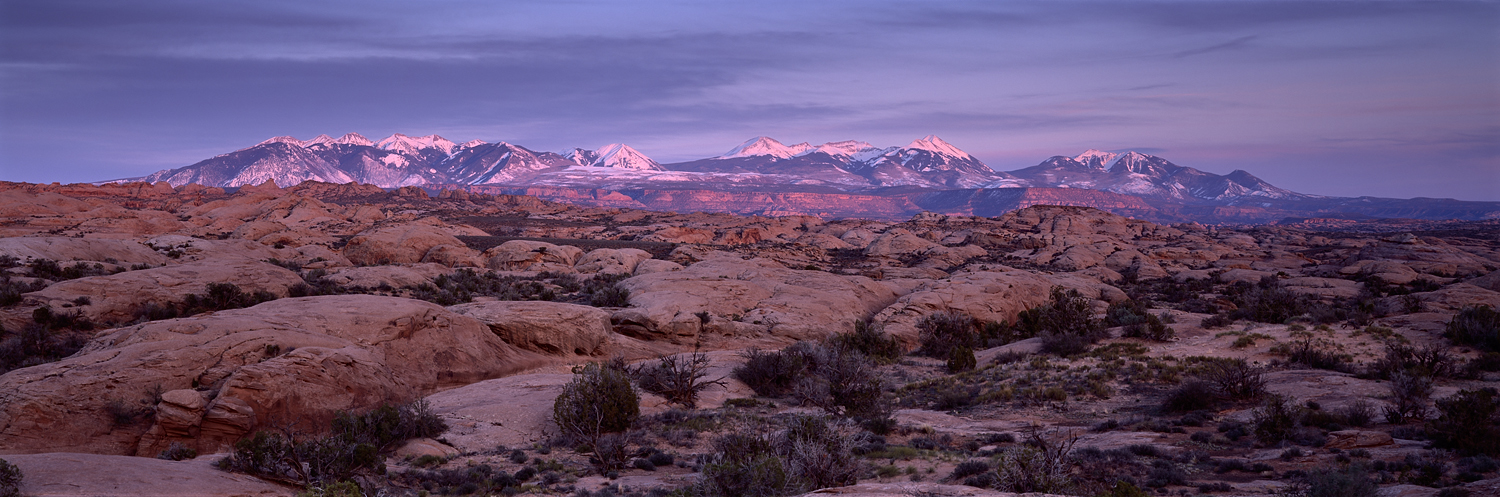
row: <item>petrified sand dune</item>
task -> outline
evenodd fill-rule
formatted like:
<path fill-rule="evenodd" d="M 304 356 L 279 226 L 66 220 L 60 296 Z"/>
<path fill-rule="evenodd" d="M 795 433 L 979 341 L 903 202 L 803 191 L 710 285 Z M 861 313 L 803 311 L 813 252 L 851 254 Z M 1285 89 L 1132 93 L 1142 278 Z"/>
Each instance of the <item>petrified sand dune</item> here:
<path fill-rule="evenodd" d="M 172 461 L 149 458 L 75 453 L 7 455 L 5 459 L 20 468 L 26 476 L 21 489 L 23 495 L 38 497 L 55 496 L 64 497 L 131 497 L 135 496 L 186 497 L 273 497 L 298 495 L 298 489 L 261 480 L 251 476 L 221 471 L 213 468 L 211 463 L 218 458 L 206 457 L 183 461 Z"/>
<path fill-rule="evenodd" d="M 203 388 L 208 398 L 195 439 L 186 440 L 209 452 L 257 428 L 295 421 L 308 424 L 327 419 L 337 410 L 369 407 L 385 402 L 404 402 L 441 390 L 520 371 L 547 363 L 548 359 L 505 343 L 480 322 L 425 302 L 389 297 L 350 295 L 276 300 L 250 308 L 113 329 L 95 338 L 80 353 L 61 361 L 13 371 L 0 377 L 0 446 L 7 452 L 80 451 L 110 454 L 153 454 L 171 440 L 163 428 L 142 423 L 117 426 L 111 423 L 108 405 L 112 399 L 133 405 L 158 386 L 166 391 Z"/>
<path fill-rule="evenodd" d="M 39 291 L 26 294 L 23 304 L 28 307 L 48 306 L 56 310 L 75 309 L 96 323 L 125 323 L 136 319 L 135 312 L 147 304 L 170 305 L 180 301 L 188 294 L 205 294 L 207 285 L 214 283 L 233 283 L 246 293 L 268 292 L 278 297 L 285 297 L 290 287 L 304 282 L 300 276 L 282 267 L 251 260 L 210 260 L 143 270 L 130 271 L 112 275 L 88 277 L 57 283 Z M 73 305 L 79 297 L 87 297 L 88 305 Z"/>
<path fill-rule="evenodd" d="M 22 260 L 35 259 L 48 259 L 56 261 L 99 261 L 114 260 L 124 264 L 144 264 L 159 265 L 164 264 L 169 260 L 166 256 L 137 241 L 90 238 L 55 237 L 11 237 L 0 239 L 0 255 L 9 255 Z"/>

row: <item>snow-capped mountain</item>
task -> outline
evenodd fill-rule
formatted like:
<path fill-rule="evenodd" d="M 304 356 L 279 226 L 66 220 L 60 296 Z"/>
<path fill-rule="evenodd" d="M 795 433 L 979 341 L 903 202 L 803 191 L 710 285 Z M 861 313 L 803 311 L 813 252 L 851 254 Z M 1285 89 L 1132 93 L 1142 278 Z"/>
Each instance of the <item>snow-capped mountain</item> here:
<path fill-rule="evenodd" d="M 1275 187 L 1244 171 L 1237 170 L 1227 175 L 1208 173 L 1194 168 L 1180 166 L 1160 157 L 1134 152 L 1112 153 L 1091 149 L 1075 157 L 1054 156 L 1038 165 L 1010 172 L 1014 176 L 1031 186 L 1050 187 L 1084 188 L 1136 195 L 1144 197 L 1232 204 L 1241 199 L 1268 199 L 1289 200 L 1313 197 Z"/>
<path fill-rule="evenodd" d="M 610 144 L 596 150 L 574 149 L 563 154 L 540 152 L 504 142 L 471 141 L 460 144 L 436 135 L 413 137 L 398 133 L 374 142 L 354 132 L 336 138 L 324 134 L 304 141 L 290 136 L 273 137 L 251 147 L 137 179 L 229 187 L 257 184 L 270 180 L 286 186 L 308 180 L 341 183 L 353 181 L 387 187 L 435 184 L 528 186 L 541 185 L 607 189 L 674 188 L 739 189 L 752 188 L 765 190 L 820 188 L 845 191 L 875 191 L 889 186 L 938 190 L 1021 187 L 1090 189 L 1193 204 L 1238 205 L 1269 200 L 1303 200 L 1317 198 L 1277 188 L 1242 170 L 1220 175 L 1174 164 L 1164 158 L 1132 151 L 1117 153 L 1091 149 L 1072 157 L 1056 155 L 1037 165 L 1009 172 L 996 172 L 970 154 L 933 135 L 899 146 L 881 148 L 860 140 L 787 145 L 768 137 L 755 137 L 717 157 L 663 165 L 625 144 Z"/>
<path fill-rule="evenodd" d="M 609 144 L 597 150 L 587 150 L 579 148 L 575 148 L 562 155 L 580 166 L 620 168 L 638 170 L 664 170 L 659 163 L 644 154 L 625 144 Z"/>

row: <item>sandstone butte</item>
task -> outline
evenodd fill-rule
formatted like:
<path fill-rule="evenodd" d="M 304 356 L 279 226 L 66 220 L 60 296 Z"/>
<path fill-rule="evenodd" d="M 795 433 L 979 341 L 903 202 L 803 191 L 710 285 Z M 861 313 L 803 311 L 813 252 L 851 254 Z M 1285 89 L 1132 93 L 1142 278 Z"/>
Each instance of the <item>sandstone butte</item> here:
<path fill-rule="evenodd" d="M 1094 353 L 1065 357 L 1043 353 L 1039 337 L 978 348 L 978 372 L 950 376 L 945 360 L 910 355 L 873 369 L 896 427 L 884 436 L 858 435 L 861 456 L 858 484 L 812 492 L 839 495 L 1014 495 L 987 488 L 1006 484 L 954 474 L 966 460 L 992 465 L 1030 435 L 1075 441 L 1066 472 L 1081 493 L 1106 473 L 1167 491 L 1230 491 L 1234 495 L 1276 495 L 1302 472 L 1338 465 L 1352 454 L 1375 461 L 1437 460 L 1447 472 L 1429 481 L 1393 469 L 1380 495 L 1435 495 L 1439 483 L 1483 493 L 1497 488 L 1496 473 L 1408 438 L 1417 424 L 1353 423 L 1345 413 L 1391 406 L 1391 382 L 1368 372 L 1396 345 L 1443 352 L 1453 366 L 1420 402 L 1435 420 L 1434 401 L 1499 380 L 1493 371 L 1454 372 L 1481 352 L 1443 337 L 1445 326 L 1467 307 L 1500 305 L 1500 226 L 1495 222 L 1455 222 L 1411 233 L 1396 221 L 1247 226 L 1150 223 L 1090 208 L 1049 206 L 1046 188 L 1006 193 L 1016 210 L 948 215 L 922 213 L 902 222 L 838 218 L 842 201 L 895 213 L 912 211 L 910 199 L 778 193 L 775 199 L 702 191 L 609 192 L 541 188 L 524 192 L 586 204 L 572 205 L 498 191 L 397 189 L 311 183 L 225 189 L 157 184 L 76 185 L 0 183 L 0 252 L 7 300 L 0 312 L 5 357 L 0 376 L 0 456 L 22 469 L 26 495 L 292 495 L 299 488 L 212 468 L 240 439 L 261 430 L 324 430 L 335 414 L 424 399 L 450 428 L 437 440 L 420 439 L 386 457 L 384 474 L 359 477 L 364 490 L 416 494 L 417 456 L 440 457 L 438 469 L 484 467 L 512 474 L 541 460 L 554 475 L 531 480 L 531 493 L 636 492 L 692 486 L 717 437 L 751 421 L 822 412 L 794 398 L 763 398 L 732 374 L 750 349 L 766 351 L 868 327 L 883 330 L 909 352 L 921 345 L 926 318 L 960 313 L 980 323 L 1018 323 L 1058 290 L 1078 292 L 1094 317 L 1140 298 L 1174 336 L 1161 342 L 1128 337 L 1127 327 L 1109 327 Z M 653 365 L 660 356 L 704 352 L 706 382 L 695 411 L 642 390 L 643 425 L 629 447 L 675 454 L 677 463 L 647 470 L 638 462 L 605 479 L 572 446 L 553 447 L 552 404 L 576 365 L 595 361 Z M 1225 403 L 1187 417 L 1156 409 L 1204 357 L 1243 359 L 1260 371 L 1269 391 L 1344 422 L 1303 422 L 1302 439 L 1279 446 L 1224 434 L 1255 419 L 1255 402 Z M 1243 318 L 1245 288 L 1271 288 L 1313 310 L 1274 323 Z M 771 202 L 829 216 L 669 212 L 709 204 L 746 209 Z M 1298 346 L 1335 350 L 1348 367 L 1332 370 L 1301 366 L 1287 352 Z M 1264 467 L 1255 471 L 1215 471 L 1205 452 Z M 199 457 L 179 462 L 154 458 L 174 445 L 194 449 Z M 1152 208 L 1099 193 L 1117 212 Z M 1228 326 L 1203 322 L 1216 314 L 1243 316 Z M 954 206 L 999 204 L 955 197 Z"/>

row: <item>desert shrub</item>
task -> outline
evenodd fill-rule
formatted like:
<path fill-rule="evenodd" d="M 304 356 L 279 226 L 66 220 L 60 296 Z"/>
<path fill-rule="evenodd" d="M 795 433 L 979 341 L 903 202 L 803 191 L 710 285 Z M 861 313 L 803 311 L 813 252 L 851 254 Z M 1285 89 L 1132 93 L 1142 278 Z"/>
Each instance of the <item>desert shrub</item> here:
<path fill-rule="evenodd" d="M 1265 393 L 1265 383 L 1262 370 L 1249 364 L 1243 359 L 1231 359 L 1223 358 L 1206 362 L 1194 375 L 1213 386 L 1213 394 L 1221 398 L 1235 400 L 1252 400 L 1258 398 Z"/>
<path fill-rule="evenodd" d="M 795 494 L 818 488 L 843 486 L 855 483 L 861 470 L 859 460 L 852 454 L 853 438 L 848 427 L 830 424 L 823 418 L 800 416 L 789 420 L 785 429 L 770 434 L 742 432 L 729 433 L 714 442 L 715 450 L 703 468 L 698 488 L 701 494 L 712 496 L 774 496 Z"/>
<path fill-rule="evenodd" d="M 1003 491 L 1022 493 L 1027 492 L 1065 493 L 1071 488 L 1070 455 L 1077 440 L 1076 434 L 1067 433 L 1052 439 L 1038 432 L 1032 432 L 1027 444 L 1009 448 L 996 457 L 997 488 Z"/>
<path fill-rule="evenodd" d="M 589 305 L 597 307 L 629 307 L 630 290 L 617 284 L 602 288 L 589 294 Z"/>
<path fill-rule="evenodd" d="M 1270 352 L 1282 355 L 1292 362 L 1313 368 L 1344 372 L 1353 372 L 1353 367 L 1349 356 L 1339 353 L 1333 349 L 1333 344 L 1326 340 L 1316 338 L 1309 334 L 1305 334 L 1299 339 L 1273 347 Z"/>
<path fill-rule="evenodd" d="M 554 402 L 554 420 L 561 430 L 570 435 L 584 439 L 592 443 L 597 441 L 602 434 L 624 432 L 639 416 L 639 398 L 634 389 L 627 374 L 617 369 L 602 367 L 597 363 L 574 368 L 575 376 L 562 390 Z"/>
<path fill-rule="evenodd" d="M 1308 474 L 1305 479 L 1305 491 L 1303 495 L 1307 497 L 1360 497 L 1376 495 L 1377 483 L 1368 476 L 1363 465 L 1354 464 L 1341 469 L 1326 469 L 1314 471 Z"/>
<path fill-rule="evenodd" d="M 197 451 L 184 445 L 179 442 L 172 442 L 167 449 L 163 450 L 157 457 L 159 459 L 176 461 L 180 461 L 197 457 Z"/>
<path fill-rule="evenodd" d="M 206 286 L 206 292 L 202 294 L 191 294 L 185 297 L 182 303 L 181 315 L 188 316 L 204 312 L 208 312 L 249 307 L 265 302 L 277 299 L 276 295 L 265 291 L 260 291 L 248 293 L 233 283 L 211 283 Z"/>
<path fill-rule="evenodd" d="M 961 312 L 939 312 L 926 316 L 917 323 L 920 346 L 915 354 L 942 359 L 948 359 L 955 348 L 966 348 L 971 350 L 978 345 L 979 335 L 977 331 L 978 323 L 973 317 Z"/>
<path fill-rule="evenodd" d="M 97 263 L 91 265 L 84 262 L 77 262 L 68 266 L 64 266 L 53 260 L 47 259 L 36 259 L 28 263 L 29 275 L 33 277 L 57 281 L 76 279 L 86 277 L 111 274 L 101 264 Z"/>
<path fill-rule="evenodd" d="M 1148 472 L 1145 486 L 1151 488 L 1159 488 L 1171 485 L 1186 485 L 1186 473 L 1170 461 L 1166 460 L 1157 460 L 1152 462 L 1152 466 Z"/>
<path fill-rule="evenodd" d="M 1394 374 L 1388 386 L 1392 395 L 1392 405 L 1385 408 L 1385 416 L 1388 423 L 1395 424 L 1401 424 L 1412 420 L 1418 421 L 1425 420 L 1428 414 L 1427 402 L 1432 392 L 1432 383 L 1429 378 L 1403 373 Z"/>
<path fill-rule="evenodd" d="M 832 346 L 845 349 L 858 351 L 873 360 L 881 364 L 890 364 L 896 362 L 904 352 L 903 347 L 898 339 L 885 333 L 881 324 L 866 320 L 857 320 L 855 324 L 855 330 L 850 333 L 841 333 L 833 335 L 829 341 Z"/>
<path fill-rule="evenodd" d="M 1274 445 L 1282 441 L 1292 439 L 1299 425 L 1298 421 L 1302 416 L 1299 408 L 1288 398 L 1280 395 L 1268 394 L 1262 406 L 1253 411 L 1252 416 L 1253 431 L 1257 439 L 1267 445 Z"/>
<path fill-rule="evenodd" d="M 1440 414 L 1438 418 L 1428 423 L 1427 429 L 1437 447 L 1453 449 L 1465 455 L 1483 454 L 1490 455 L 1500 454 L 1500 393 L 1495 388 L 1463 389 L 1453 396 L 1438 400 L 1436 404 Z"/>
<path fill-rule="evenodd" d="M 22 471 L 16 466 L 0 458 L 0 497 L 21 497 L 20 487 L 24 477 Z"/>
<path fill-rule="evenodd" d="M 446 425 L 421 402 L 396 406 L 384 405 L 365 413 L 337 412 L 330 433 L 323 436 L 298 438 L 289 432 L 282 433 L 260 431 L 235 443 L 233 453 L 215 463 L 221 469 L 246 473 L 309 487 L 346 480 L 357 474 L 383 471 L 383 454 L 409 438 L 436 436 L 446 429 Z"/>
<path fill-rule="evenodd" d="M 695 408 L 698 395 L 701 391 L 714 384 L 723 385 L 721 379 L 705 381 L 710 361 L 706 355 L 700 352 L 688 354 L 671 355 L 662 357 L 655 362 L 629 371 L 641 389 L 661 396 L 669 401 L 690 408 Z"/>
<path fill-rule="evenodd" d="M 946 366 L 949 373 L 956 373 L 974 369 L 977 365 L 977 359 L 972 348 L 967 347 L 956 347 L 951 350 L 947 359 Z"/>
<path fill-rule="evenodd" d="M 1382 379 L 1390 379 L 1394 374 L 1402 372 L 1416 376 L 1439 377 L 1452 377 L 1459 373 L 1459 368 L 1453 356 L 1446 347 L 1435 345 L 1418 349 L 1395 340 L 1388 340 L 1385 344 L 1385 352 L 1382 358 L 1370 364 L 1365 373 L 1369 376 Z"/>
<path fill-rule="evenodd" d="M 1355 427 L 1364 427 L 1374 420 L 1375 410 L 1372 404 L 1362 398 L 1348 404 L 1343 408 L 1341 413 L 1343 418 L 1348 425 Z"/>
<path fill-rule="evenodd" d="M 81 330 L 67 329 L 55 329 L 46 324 L 33 322 L 22 326 L 19 330 L 9 331 L 0 328 L 0 374 L 16 369 L 56 361 L 75 353 L 87 343 L 89 333 Z"/>
<path fill-rule="evenodd" d="M 1234 319 L 1227 314 L 1223 313 L 1218 313 L 1203 319 L 1200 324 L 1201 327 L 1207 329 L 1219 328 L 1233 324 Z"/>
<path fill-rule="evenodd" d="M 1310 310 L 1310 303 L 1306 297 L 1286 289 L 1281 286 L 1274 277 L 1267 277 L 1253 285 L 1242 282 L 1230 285 L 1226 291 L 1226 295 L 1238 308 L 1229 315 L 1237 319 L 1244 319 L 1268 323 L 1283 323 Z"/>
<path fill-rule="evenodd" d="M 6 307 L 15 305 L 20 303 L 23 299 L 22 295 L 29 292 L 38 291 L 46 287 L 46 282 L 39 280 L 33 280 L 26 282 L 13 279 L 8 275 L 0 275 L 0 307 Z"/>
<path fill-rule="evenodd" d="M 1182 383 L 1170 391 L 1160 406 L 1161 410 L 1165 412 L 1188 412 L 1216 408 L 1216 397 L 1213 387 L 1207 382 L 1200 380 L 1189 380 Z"/>
<path fill-rule="evenodd" d="M 1105 315 L 1104 326 L 1122 326 L 1121 337 L 1141 338 L 1156 341 L 1167 341 L 1175 336 L 1173 330 L 1165 324 L 1160 317 L 1149 312 L 1149 303 L 1144 301 L 1132 299 L 1111 304 Z"/>
<path fill-rule="evenodd" d="M 1450 321 L 1445 328 L 1445 336 L 1456 343 L 1471 346 L 1485 351 L 1500 352 L 1500 313 L 1488 305 L 1476 305 L 1463 307 Z"/>
<path fill-rule="evenodd" d="M 1018 318 L 1019 324 L 1029 332 L 1042 337 L 1042 348 L 1044 352 L 1065 356 L 1069 356 L 1083 353 L 1092 345 L 1105 337 L 1100 322 L 1093 318 L 1091 300 L 1074 289 L 1064 290 L 1061 286 L 1052 287 L 1048 303 L 1022 312 Z"/>
<path fill-rule="evenodd" d="M 992 467 L 988 461 L 984 460 L 968 460 L 957 465 L 949 476 L 949 479 L 953 481 L 960 481 L 968 477 L 991 471 Z"/>
<path fill-rule="evenodd" d="M 732 372 L 733 377 L 747 384 L 759 395 L 770 397 L 780 397 L 789 394 L 809 367 L 803 354 L 798 353 L 799 344 L 795 344 L 781 351 L 769 352 L 752 347 L 742 354 L 746 364 L 735 368 Z"/>

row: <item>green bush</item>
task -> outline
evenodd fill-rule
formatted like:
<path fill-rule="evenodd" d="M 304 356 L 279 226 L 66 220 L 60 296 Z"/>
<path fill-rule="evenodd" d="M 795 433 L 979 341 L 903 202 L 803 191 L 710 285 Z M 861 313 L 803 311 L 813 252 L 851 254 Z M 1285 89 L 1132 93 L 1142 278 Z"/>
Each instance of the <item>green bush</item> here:
<path fill-rule="evenodd" d="M 800 416 L 790 419 L 785 429 L 770 434 L 743 432 L 729 433 L 714 442 L 714 452 L 703 468 L 697 491 L 703 495 L 735 497 L 744 496 L 780 496 L 800 493 L 819 488 L 844 486 L 856 483 L 862 468 L 858 458 L 852 454 L 853 438 L 847 427 L 829 425 L 823 418 Z"/>
<path fill-rule="evenodd" d="M 1066 356 L 1076 355 L 1087 351 L 1089 347 L 1105 337 L 1101 323 L 1093 317 L 1091 300 L 1074 289 L 1065 290 L 1060 286 L 1052 287 L 1049 303 L 1022 312 L 1018 319 L 1020 327 L 1042 337 L 1042 348 L 1043 352 Z"/>
<path fill-rule="evenodd" d="M 915 352 L 919 355 L 941 359 L 948 359 L 955 348 L 966 348 L 971 350 L 979 344 L 978 321 L 967 314 L 959 312 L 940 312 L 926 316 L 917 323 L 920 348 Z"/>
<path fill-rule="evenodd" d="M 801 344 L 795 344 L 780 351 L 767 352 L 753 347 L 744 352 L 742 356 L 745 360 L 745 364 L 735 368 L 732 372 L 733 377 L 745 383 L 759 395 L 770 397 L 781 397 L 789 394 L 809 368 L 806 357 L 798 351 Z"/>
<path fill-rule="evenodd" d="M 1495 352 L 1500 351 L 1500 313 L 1488 305 L 1465 306 L 1446 326 L 1445 336 L 1456 343 L 1475 347 L 1482 350 Z"/>
<path fill-rule="evenodd" d="M 855 324 L 854 332 L 834 334 L 830 339 L 830 344 L 835 347 L 859 352 L 881 364 L 893 364 L 904 354 L 904 348 L 898 339 L 885 333 L 882 326 L 878 323 L 866 320 L 857 320 Z"/>
<path fill-rule="evenodd" d="M 977 365 L 977 361 L 973 349 L 966 347 L 958 347 L 951 350 L 946 364 L 947 370 L 951 373 L 956 373 L 964 371 L 973 370 Z"/>
<path fill-rule="evenodd" d="M 602 367 L 596 362 L 574 369 L 575 376 L 562 390 L 554 402 L 554 421 L 565 433 L 588 440 L 592 445 L 602 434 L 624 432 L 639 416 L 639 399 L 626 373 L 617 369 Z"/>
<path fill-rule="evenodd" d="M 215 463 L 220 469 L 245 473 L 308 487 L 331 484 L 359 474 L 384 471 L 382 454 L 410 438 L 438 436 L 447 425 L 420 402 L 398 406 L 384 405 L 363 414 L 337 413 L 329 434 L 299 440 L 294 434 L 260 431 L 235 443 L 233 453 Z"/>
<path fill-rule="evenodd" d="M 1191 379 L 1182 383 L 1170 391 L 1161 404 L 1160 409 L 1165 412 L 1178 413 L 1212 409 L 1217 405 L 1215 392 L 1211 384 L 1201 380 Z"/>
<path fill-rule="evenodd" d="M 1121 337 L 1139 338 L 1156 341 L 1168 341 L 1176 335 L 1173 330 L 1165 324 L 1161 317 L 1149 312 L 1149 302 L 1131 299 L 1111 304 L 1105 315 L 1104 326 L 1122 326 Z"/>
<path fill-rule="evenodd" d="M 810 342 L 798 342 L 778 352 L 768 352 L 752 349 L 745 354 L 746 364 L 735 369 L 731 375 L 744 382 L 760 395 L 776 397 L 792 395 L 805 402 L 819 407 L 832 414 L 855 418 L 864 421 L 879 421 L 889 416 L 883 397 L 883 385 L 873 371 L 870 360 L 857 350 L 829 347 Z"/>
<path fill-rule="evenodd" d="M 1274 445 L 1286 440 L 1292 439 L 1302 417 L 1301 408 L 1295 405 L 1289 398 L 1280 395 L 1268 394 L 1262 406 L 1253 411 L 1252 425 L 1254 426 L 1254 434 L 1264 445 Z"/>
<path fill-rule="evenodd" d="M 21 497 L 20 487 L 24 477 L 20 469 L 16 466 L 11 464 L 3 459 L 0 459 L 0 497 Z"/>
<path fill-rule="evenodd" d="M 1463 389 L 1453 396 L 1438 400 L 1436 404 L 1440 414 L 1438 418 L 1427 425 L 1427 431 L 1433 435 L 1435 446 L 1452 449 L 1466 455 L 1484 454 L 1489 455 L 1500 455 L 1500 393 L 1495 388 Z"/>

